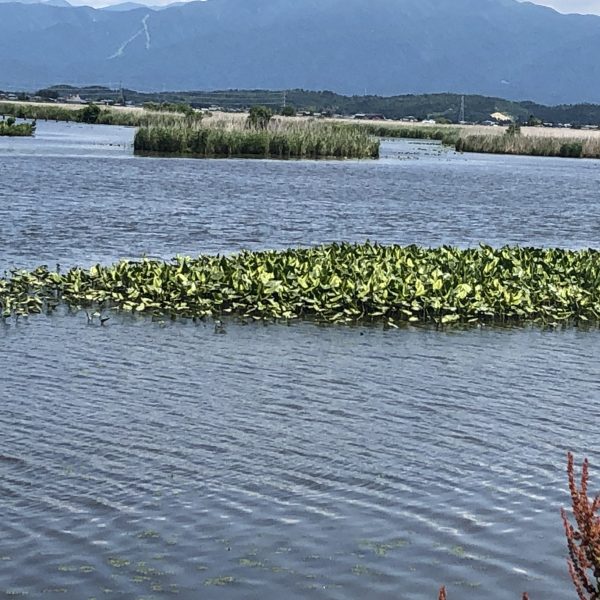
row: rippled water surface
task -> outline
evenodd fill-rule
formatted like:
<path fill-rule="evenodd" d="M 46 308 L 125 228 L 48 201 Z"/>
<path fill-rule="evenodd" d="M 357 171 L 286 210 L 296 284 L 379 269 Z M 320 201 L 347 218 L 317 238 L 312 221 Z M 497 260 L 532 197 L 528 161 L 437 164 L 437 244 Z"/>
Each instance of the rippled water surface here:
<path fill-rule="evenodd" d="M 516 598 L 526 589 L 533 600 L 573 598 L 565 567 L 565 547 L 558 511 L 567 501 L 563 460 L 567 449 L 590 456 L 600 482 L 600 454 L 597 450 L 600 334 L 597 330 L 473 329 L 442 332 L 416 328 L 390 332 L 374 328 L 226 324 L 224 335 L 209 324 L 167 323 L 114 315 L 106 325 L 88 324 L 85 315 L 61 313 L 0 325 L 0 598 L 213 598 L 434 599 L 442 582 L 448 585 L 451 599 Z M 37 140 L 0 140 L 0 267 L 111 262 L 122 256 L 190 254 L 371 238 L 382 242 L 471 245 L 478 242 L 597 247 L 600 224 L 598 162 L 454 155 L 429 144 L 390 143 L 381 162 L 284 162 L 155 160 L 131 158 L 131 129 L 41 124 Z"/>
<path fill-rule="evenodd" d="M 463 155 L 447 152 L 432 144 L 406 144 L 401 147 L 403 159 L 397 159 L 397 143 L 384 143 L 384 160 L 343 162 L 145 159 L 131 157 L 132 129 L 40 123 L 38 140 L 0 138 L 0 265 L 30 266 L 41 262 L 71 264 L 110 262 L 120 257 L 158 256 L 168 258 L 177 253 L 193 254 L 314 244 L 336 240 L 399 243 L 475 245 L 483 241 L 496 245 L 508 243 L 563 246 L 598 246 L 600 238 L 600 161 Z"/>

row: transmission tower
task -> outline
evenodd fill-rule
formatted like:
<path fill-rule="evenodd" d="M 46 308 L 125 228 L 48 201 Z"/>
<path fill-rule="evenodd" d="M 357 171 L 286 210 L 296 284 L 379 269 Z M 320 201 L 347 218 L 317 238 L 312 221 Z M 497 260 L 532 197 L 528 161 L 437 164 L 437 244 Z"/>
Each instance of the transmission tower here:
<path fill-rule="evenodd" d="M 465 95 L 461 96 L 461 102 L 459 114 L 459 123 L 465 122 Z"/>

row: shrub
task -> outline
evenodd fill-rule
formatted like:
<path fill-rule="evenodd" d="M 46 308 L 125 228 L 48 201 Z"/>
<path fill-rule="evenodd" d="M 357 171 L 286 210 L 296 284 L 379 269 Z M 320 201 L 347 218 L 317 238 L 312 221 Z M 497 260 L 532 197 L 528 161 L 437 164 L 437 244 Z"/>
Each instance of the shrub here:
<path fill-rule="evenodd" d="M 508 127 L 504 135 L 511 136 L 521 135 L 521 125 L 518 123 L 511 123 Z"/>
<path fill-rule="evenodd" d="M 267 128 L 271 119 L 273 116 L 273 112 L 268 108 L 264 106 L 254 106 L 249 110 L 248 123 L 250 127 L 257 129 L 261 129 L 263 130 Z"/>
<path fill-rule="evenodd" d="M 297 115 L 296 110 L 293 106 L 287 105 L 281 109 L 281 113 L 279 113 L 283 116 L 292 117 Z"/>
<path fill-rule="evenodd" d="M 91 124 L 97 124 L 101 111 L 100 107 L 96 104 L 90 103 L 80 111 L 80 118 L 81 122 Z"/>
<path fill-rule="evenodd" d="M 559 155 L 562 157 L 575 158 L 581 158 L 583 154 L 583 145 L 581 142 L 577 142 L 573 141 L 562 144 L 559 151 Z"/>

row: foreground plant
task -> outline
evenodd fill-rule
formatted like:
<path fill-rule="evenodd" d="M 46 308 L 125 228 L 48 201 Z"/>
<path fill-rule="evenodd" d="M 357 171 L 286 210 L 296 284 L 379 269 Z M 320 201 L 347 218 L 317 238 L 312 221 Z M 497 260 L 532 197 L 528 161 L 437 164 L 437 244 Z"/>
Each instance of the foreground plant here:
<path fill-rule="evenodd" d="M 569 573 L 576 590 L 579 600 L 600 600 L 600 494 L 592 498 L 588 495 L 589 477 L 589 460 L 585 459 L 582 466 L 580 482 L 578 486 L 576 479 L 573 454 L 569 452 L 568 457 L 567 470 L 569 489 L 571 497 L 573 516 L 575 520 L 575 526 L 572 525 L 565 509 L 560 510 L 566 536 L 569 554 L 568 565 Z M 447 600 L 446 589 L 442 587 L 439 593 L 438 600 Z M 529 600 L 527 593 L 523 593 L 523 600 Z"/>
<path fill-rule="evenodd" d="M 600 600 L 600 517 L 598 513 L 600 508 L 600 494 L 594 498 L 588 497 L 589 469 L 589 464 L 587 459 L 583 462 L 580 483 L 576 483 L 573 454 L 569 453 L 567 471 L 575 526 L 571 525 L 566 510 L 562 510 L 562 517 L 568 544 L 569 556 L 568 566 L 570 575 L 580 600 Z"/>

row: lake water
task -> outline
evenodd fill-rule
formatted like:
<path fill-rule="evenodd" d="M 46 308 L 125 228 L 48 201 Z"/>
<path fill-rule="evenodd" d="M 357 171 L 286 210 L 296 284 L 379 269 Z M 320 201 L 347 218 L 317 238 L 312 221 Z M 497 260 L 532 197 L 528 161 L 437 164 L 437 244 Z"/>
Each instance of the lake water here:
<path fill-rule="evenodd" d="M 600 331 L 573 329 L 549 332 L 536 328 L 384 331 L 379 328 L 226 324 L 226 334 L 217 334 L 212 326 L 114 315 L 106 326 L 87 325 L 85 315 L 61 312 L 0 327 L 0 598 L 38 598 L 329 599 L 434 600 L 442 582 L 449 587 L 449 599 L 516 598 L 527 589 L 532 600 L 561 600 L 574 597 L 566 570 L 566 550 L 558 509 L 566 504 L 565 455 L 568 449 L 591 458 L 594 489 L 600 487 L 600 454 L 595 443 L 600 422 Z M 160 160 L 132 158 L 130 129 L 40 123 L 36 139 L 0 140 L 0 267 L 110 263 L 121 257 L 157 256 L 305 245 L 335 240 L 470 245 L 478 243 L 598 247 L 600 237 L 600 162 L 513 157 L 459 156 L 431 144 L 385 143 L 382 161 L 313 162 Z"/>

